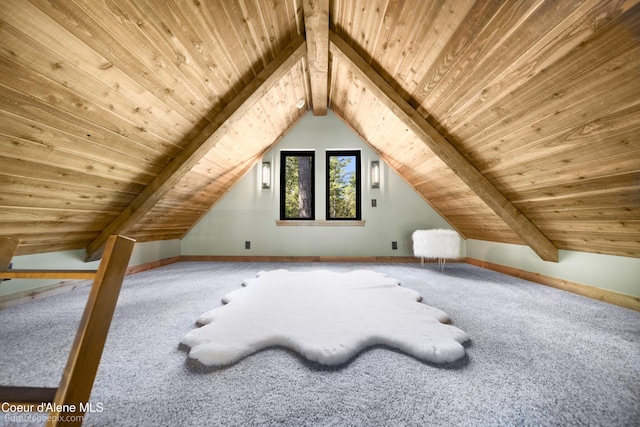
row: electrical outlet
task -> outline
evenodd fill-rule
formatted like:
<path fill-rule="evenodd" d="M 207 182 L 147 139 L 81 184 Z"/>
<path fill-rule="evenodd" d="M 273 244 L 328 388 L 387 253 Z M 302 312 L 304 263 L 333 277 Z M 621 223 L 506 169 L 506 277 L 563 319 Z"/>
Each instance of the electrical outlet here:
<path fill-rule="evenodd" d="M 373 207 L 377 207 L 377 199 L 372 199 L 371 202 L 371 206 Z"/>
<path fill-rule="evenodd" d="M 397 241 L 392 241 L 392 250 L 397 250 L 398 248 L 398 246 Z"/>
<path fill-rule="evenodd" d="M 249 250 L 250 248 L 251 250 L 251 242 L 249 241 L 245 241 L 245 249 Z"/>

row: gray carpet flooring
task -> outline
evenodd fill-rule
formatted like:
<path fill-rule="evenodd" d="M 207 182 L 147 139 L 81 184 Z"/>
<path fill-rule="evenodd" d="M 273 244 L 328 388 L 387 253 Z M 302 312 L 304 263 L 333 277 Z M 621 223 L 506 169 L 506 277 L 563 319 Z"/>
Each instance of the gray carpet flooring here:
<path fill-rule="evenodd" d="M 102 411 L 87 414 L 84 425 L 89 426 L 487 426 L 640 426 L 640 313 L 464 264 L 448 264 L 441 273 L 437 265 L 402 264 L 236 263 L 179 263 L 126 277 L 90 401 Z M 402 285 L 417 290 L 428 304 L 448 312 L 454 325 L 471 335 L 466 358 L 450 366 L 427 364 L 398 351 L 382 347 L 369 348 L 343 366 L 330 368 L 315 364 L 284 348 L 269 348 L 224 369 L 210 369 L 189 361 L 185 349 L 178 345 L 183 335 L 192 330 L 199 315 L 221 304 L 220 296 L 238 288 L 243 280 L 262 270 L 285 268 L 292 271 L 372 269 L 399 279 Z M 85 288 L 0 311 L 0 385 L 57 386 L 89 290 Z M 0 425 L 39 425 L 0 412 Z"/>

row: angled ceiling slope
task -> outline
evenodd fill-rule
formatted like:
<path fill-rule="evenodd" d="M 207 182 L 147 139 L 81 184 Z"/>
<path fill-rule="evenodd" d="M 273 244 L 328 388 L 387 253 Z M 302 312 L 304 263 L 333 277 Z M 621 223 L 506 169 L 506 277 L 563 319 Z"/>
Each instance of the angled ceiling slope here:
<path fill-rule="evenodd" d="M 5 0 L 0 7 L 0 156 L 3 167 L 0 171 L 1 234 L 21 238 L 20 254 L 87 247 L 88 259 L 99 258 L 106 235 L 120 232 L 141 241 L 181 238 L 267 150 L 305 114 L 294 105 L 303 98 L 317 116 L 331 109 L 378 152 L 429 203 L 467 238 L 527 244 L 545 260 L 557 260 L 557 248 L 640 257 L 640 83 L 636 73 L 640 60 L 640 10 L 639 1 L 511 2 L 390 2 L 309 0 L 188 2 L 140 0 L 118 0 L 107 2 Z"/>

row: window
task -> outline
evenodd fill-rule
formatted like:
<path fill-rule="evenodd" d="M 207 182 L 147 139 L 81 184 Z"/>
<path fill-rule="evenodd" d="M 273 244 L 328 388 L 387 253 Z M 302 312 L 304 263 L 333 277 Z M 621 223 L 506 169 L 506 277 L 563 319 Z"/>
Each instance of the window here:
<path fill-rule="evenodd" d="M 326 165 L 327 169 L 326 216 L 326 220 L 361 220 L 361 214 L 360 155 L 360 151 L 327 151 L 327 158 Z"/>
<path fill-rule="evenodd" d="M 315 153 L 312 151 L 281 151 L 280 183 L 280 220 L 315 220 L 314 181 L 314 157 Z"/>

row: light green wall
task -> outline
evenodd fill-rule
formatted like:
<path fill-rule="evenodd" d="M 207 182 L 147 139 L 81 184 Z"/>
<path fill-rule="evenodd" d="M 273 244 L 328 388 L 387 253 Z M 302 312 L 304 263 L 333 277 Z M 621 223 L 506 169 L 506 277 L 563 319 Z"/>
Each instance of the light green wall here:
<path fill-rule="evenodd" d="M 175 240 L 170 240 L 136 243 L 128 266 L 134 266 L 173 257 L 180 255 L 180 240 L 174 239 Z"/>
<path fill-rule="evenodd" d="M 72 270 L 94 270 L 98 268 L 99 261 L 84 263 L 85 250 L 72 250 L 29 255 L 17 256 L 12 259 L 12 269 L 49 269 Z M 128 266 L 134 266 L 180 255 L 180 244 L 179 240 L 136 243 Z M 11 279 L 13 280 L 0 282 L 0 296 L 33 289 L 60 282 L 60 280 Z"/>
<path fill-rule="evenodd" d="M 544 275 L 589 285 L 630 295 L 640 296 L 640 259 L 636 258 L 560 250 L 558 263 L 543 261 L 527 246 L 500 243 L 468 239 L 466 248 L 468 257 L 490 262 Z"/>
<path fill-rule="evenodd" d="M 306 255 L 345 256 L 412 256 L 411 234 L 415 229 L 452 228 L 394 172 L 383 164 L 381 189 L 371 189 L 368 175 L 370 162 L 378 159 L 377 155 L 342 122 L 330 112 L 324 117 L 315 117 L 309 113 L 263 158 L 273 164 L 272 178 L 273 184 L 271 190 L 262 190 L 260 184 L 260 169 L 258 165 L 251 169 L 227 194 L 181 241 L 175 240 L 140 243 L 136 244 L 129 266 L 133 266 L 180 255 L 247 255 L 302 256 Z M 365 227 L 336 227 L 314 226 L 278 227 L 275 222 L 278 217 L 278 166 L 280 149 L 316 149 L 316 177 L 317 193 L 316 218 L 324 218 L 324 153 L 326 149 L 361 149 L 363 172 L 363 218 L 366 222 Z M 640 297 L 640 259 L 560 250 L 558 263 L 543 262 L 529 247 L 469 239 L 463 242 L 460 255 Z M 14 268 L 68 269 L 96 269 L 99 263 L 84 263 L 84 250 L 78 250 L 14 257 Z M 0 283 L 0 296 L 40 287 L 57 281 L 12 280 Z M 398 241 L 398 250 L 391 250 L 391 241 Z M 251 250 L 245 250 L 243 243 L 251 240 Z M 372 209 L 370 201 L 377 198 L 378 207 Z"/>
<path fill-rule="evenodd" d="M 357 135 L 332 113 L 328 112 L 327 116 L 316 117 L 309 113 L 271 150 L 263 156 L 263 161 L 270 161 L 272 165 L 272 185 L 270 189 L 261 189 L 261 162 L 250 170 L 181 241 L 181 253 L 187 255 L 357 256 L 413 256 L 411 234 L 415 229 L 430 228 L 451 228 L 412 188 L 387 166 L 382 163 L 382 181 L 379 189 L 371 189 L 369 174 L 371 161 L 380 159 Z M 360 149 L 362 165 L 362 216 L 365 226 L 277 226 L 276 221 L 279 217 L 279 172 L 280 150 L 314 149 L 316 165 L 316 219 L 325 219 L 325 151 L 332 149 Z M 251 250 L 245 250 L 245 241 L 251 241 Z M 392 241 L 398 241 L 398 250 L 392 250 Z M 377 199 L 377 207 L 371 207 L 371 199 Z M 464 244 L 460 255 L 464 256 Z"/>

